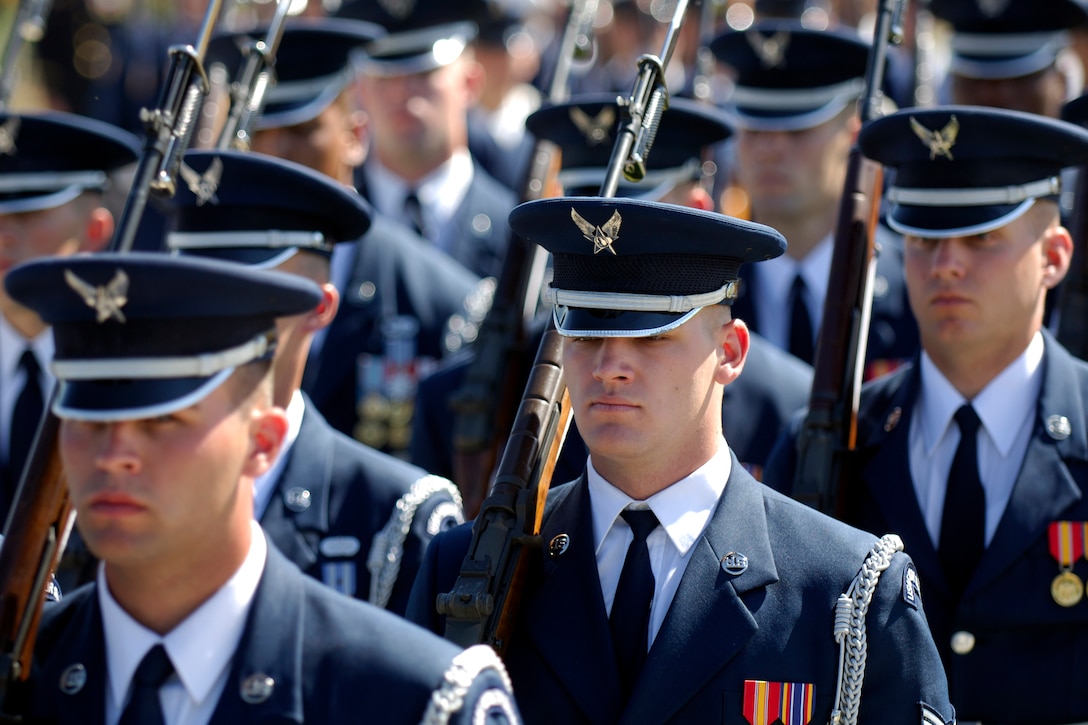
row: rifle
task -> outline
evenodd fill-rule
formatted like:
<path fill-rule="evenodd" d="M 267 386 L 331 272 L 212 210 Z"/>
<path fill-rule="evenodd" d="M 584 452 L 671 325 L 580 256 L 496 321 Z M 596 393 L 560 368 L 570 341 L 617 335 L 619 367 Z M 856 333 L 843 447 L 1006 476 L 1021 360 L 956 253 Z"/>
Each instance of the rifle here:
<path fill-rule="evenodd" d="M 244 66 L 231 86 L 231 99 L 230 112 L 219 137 L 217 148 L 247 151 L 251 148 L 252 125 L 262 112 L 268 87 L 274 83 L 274 72 L 275 60 L 292 0 L 279 0 L 274 16 L 263 40 L 250 42 L 243 48 Z"/>
<path fill-rule="evenodd" d="M 16 62 L 20 51 L 24 43 L 37 43 L 44 36 L 46 23 L 45 19 L 51 10 L 52 0 L 21 0 L 3 55 L 0 67 L 0 110 L 6 109 L 11 97 L 16 79 Z"/>
<path fill-rule="evenodd" d="M 4 541 L 0 548 L 0 721 L 17 722 L 19 717 L 10 713 L 12 686 L 28 679 L 35 640 L 45 596 L 45 587 L 62 554 L 75 517 L 70 502 L 58 448 L 59 419 L 51 412 L 58 389 L 56 385 L 51 393 L 24 468 L 6 524 Z M 117 230 L 109 250 L 129 252 L 152 186 L 162 194 L 176 189 L 172 176 L 189 141 L 193 121 L 207 87 L 201 62 L 214 24 L 220 13 L 223 0 L 210 1 L 197 46 L 174 46 L 169 51 L 175 62 L 155 110 L 140 113 L 147 122 L 147 138 L 135 178 L 141 185 L 131 187 Z"/>
<path fill-rule="evenodd" d="M 473 525 L 472 540 L 452 592 L 437 595 L 437 611 L 446 617 L 445 637 L 462 646 L 487 642 L 501 655 L 507 650 L 517 619 L 523 582 L 529 568 L 529 554 L 541 547 L 540 531 L 551 475 L 569 423 L 570 407 L 561 365 L 562 337 L 550 324 L 541 342 L 496 475 L 496 480 Z M 599 196 L 614 197 L 621 172 L 633 181 L 641 179 L 660 119 L 668 104 L 665 74 L 687 6 L 687 0 L 678 1 L 660 56 L 644 55 L 638 60 L 639 70 L 631 95 L 620 103 L 624 116 Z"/>
<path fill-rule="evenodd" d="M 827 296 L 817 345 L 810 402 L 797 441 L 798 460 L 793 483 L 793 497 L 827 514 L 842 514 L 843 458 L 856 444 L 856 420 L 868 334 L 877 251 L 874 244 L 882 187 L 882 167 L 864 158 L 856 143 L 851 149 L 836 228 Z M 880 106 L 882 78 L 889 44 L 899 42 L 902 36 L 901 19 L 906 0 L 882 0 L 867 66 L 865 91 L 858 104 L 862 125 L 877 115 Z"/>
<path fill-rule="evenodd" d="M 451 399 L 451 406 L 456 415 L 454 427 L 454 478 L 462 492 L 466 516 L 474 517 L 487 493 L 501 444 L 499 433 L 510 430 L 519 389 L 528 374 L 527 331 L 535 315 L 539 290 L 543 282 L 546 256 L 542 249 L 511 234 L 490 310 L 482 322 L 474 348 L 475 353 L 462 384 Z M 548 96 L 550 103 L 562 103 L 568 96 L 568 79 L 574 61 L 593 54 L 591 32 L 599 0 L 577 0 L 571 7 L 560 48 L 559 61 L 551 79 Z M 531 164 L 521 189 L 520 202 L 559 194 L 548 187 L 556 180 L 560 157 L 558 147 L 541 139 L 534 145 Z"/>

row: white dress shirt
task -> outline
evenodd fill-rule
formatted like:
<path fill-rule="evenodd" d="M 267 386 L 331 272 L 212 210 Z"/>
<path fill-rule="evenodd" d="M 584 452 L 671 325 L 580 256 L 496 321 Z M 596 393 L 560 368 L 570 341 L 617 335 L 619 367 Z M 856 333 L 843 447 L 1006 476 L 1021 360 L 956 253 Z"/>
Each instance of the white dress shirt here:
<path fill-rule="evenodd" d="M 927 354 L 922 353 L 920 394 L 911 417 L 909 436 L 910 473 L 916 495 L 932 543 L 938 547 L 948 475 L 960 440 L 960 432 L 953 419 L 955 412 L 968 401 L 972 404 L 982 423 L 978 436 L 979 473 L 986 499 L 985 538 L 987 547 L 992 539 L 1009 500 L 1029 443 L 1042 382 L 1042 362 L 1045 345 L 1041 334 L 1037 332 L 1023 353 L 998 375 L 971 401 L 965 400 L 939 370 Z"/>
<path fill-rule="evenodd" d="M 652 509 L 661 524 L 646 538 L 655 584 L 655 591 L 651 609 L 647 648 L 651 645 L 664 620 L 693 551 L 716 507 L 731 471 L 731 459 L 728 447 L 723 439 L 714 457 L 690 475 L 641 502 L 637 502 L 609 483 L 594 469 L 591 456 L 587 464 L 587 478 L 592 514 L 597 565 L 606 611 L 610 613 L 627 551 L 633 537 L 630 527 L 619 514 L 629 506 Z"/>
<path fill-rule="evenodd" d="M 42 399 L 47 402 L 55 380 L 48 366 L 53 357 L 54 349 L 52 332 L 48 329 L 29 341 L 13 328 L 4 316 L 0 314 L 0 459 L 8 461 L 11 430 L 11 420 L 16 400 L 25 383 L 25 375 L 19 366 L 20 358 L 28 345 L 32 347 L 42 370 Z"/>
<path fill-rule="evenodd" d="M 104 564 L 98 565 L 97 592 L 102 615 L 105 640 L 107 668 L 106 725 L 117 725 L 131 694 L 131 680 L 142 659 L 153 646 L 162 643 L 176 671 L 159 690 L 165 725 L 203 725 L 209 721 L 226 686 L 234 653 L 240 641 L 251 605 L 264 568 L 267 555 L 266 539 L 258 524 L 253 522 L 250 549 L 243 563 L 230 580 L 183 621 L 163 637 L 142 626 L 120 607 L 109 591 L 104 572 Z"/>
<path fill-rule="evenodd" d="M 271 468 L 254 481 L 254 518 L 259 521 L 262 517 L 276 489 L 294 443 L 298 436 L 305 410 L 305 400 L 300 391 L 296 390 L 286 410 L 289 425 L 286 436 L 278 456 Z"/>
<path fill-rule="evenodd" d="M 753 286 L 758 286 L 760 296 L 752 301 L 758 320 L 760 334 L 778 348 L 788 351 L 792 310 L 790 296 L 795 277 L 800 273 L 805 283 L 805 292 L 802 296 L 811 319 L 814 336 L 818 334 L 824 307 L 833 250 L 833 239 L 829 234 L 800 261 L 786 255 L 752 266 L 747 273 L 754 279 L 759 279 Z"/>
<path fill-rule="evenodd" d="M 367 191 L 371 202 L 378 211 L 412 226 L 404 211 L 405 200 L 411 188 L 415 188 L 421 209 L 423 223 L 428 239 L 446 252 L 450 252 L 450 235 L 443 233 L 467 194 L 474 177 L 473 161 L 467 149 L 463 149 L 456 152 L 442 165 L 414 184 L 410 184 L 380 164 L 376 158 L 369 160 L 364 167 Z"/>

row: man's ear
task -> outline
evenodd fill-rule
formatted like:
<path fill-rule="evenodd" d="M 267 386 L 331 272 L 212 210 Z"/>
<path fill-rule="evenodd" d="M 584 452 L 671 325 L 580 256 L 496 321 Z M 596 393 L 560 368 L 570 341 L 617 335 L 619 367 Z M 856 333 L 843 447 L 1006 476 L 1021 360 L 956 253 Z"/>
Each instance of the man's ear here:
<path fill-rule="evenodd" d="M 688 192 L 686 202 L 686 206 L 696 209 L 706 211 L 713 211 L 713 198 L 707 190 L 697 185 L 693 185 Z"/>
<path fill-rule="evenodd" d="M 729 318 L 719 330 L 720 354 L 718 361 L 716 379 L 724 385 L 728 385 L 737 379 L 742 371 L 750 345 L 750 334 L 746 324 L 742 320 Z"/>
<path fill-rule="evenodd" d="M 482 94 L 486 80 L 486 72 L 483 65 L 472 57 L 465 57 L 459 61 L 464 64 L 464 77 L 466 93 L 466 108 L 471 108 L 475 106 L 479 100 Z"/>
<path fill-rule="evenodd" d="M 1070 234 L 1065 227 L 1058 225 L 1052 225 L 1044 233 L 1042 247 L 1045 260 L 1043 283 L 1047 289 L 1052 289 L 1058 285 L 1067 274 L 1071 264 L 1073 252 L 1073 242 Z"/>
<path fill-rule="evenodd" d="M 116 227 L 112 213 L 104 207 L 99 206 L 92 209 L 88 217 L 79 251 L 86 252 L 98 252 L 103 250 L 112 239 Z"/>
<path fill-rule="evenodd" d="M 270 470 L 277 459 L 287 434 L 289 425 L 285 411 L 282 408 L 271 406 L 262 410 L 254 408 L 251 414 L 250 426 L 251 432 L 251 447 L 243 472 L 251 478 L 256 478 Z"/>
<path fill-rule="evenodd" d="M 362 165 L 368 155 L 369 147 L 369 118 L 364 111 L 356 110 L 348 114 L 348 127 L 347 131 L 350 135 L 350 139 L 344 161 L 352 168 L 356 168 Z"/>
<path fill-rule="evenodd" d="M 340 293 L 332 283 L 326 281 L 321 287 L 323 299 L 307 316 L 306 324 L 308 331 L 315 332 L 331 324 L 337 313 L 340 302 Z"/>

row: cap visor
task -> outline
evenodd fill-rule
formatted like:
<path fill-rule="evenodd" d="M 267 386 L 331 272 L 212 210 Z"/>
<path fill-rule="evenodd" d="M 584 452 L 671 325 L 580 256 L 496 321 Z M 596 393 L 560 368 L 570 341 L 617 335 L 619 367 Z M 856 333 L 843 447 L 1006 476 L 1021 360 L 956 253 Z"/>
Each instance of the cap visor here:
<path fill-rule="evenodd" d="M 926 238 L 939 238 L 968 236 L 986 233 L 1006 225 L 1024 214 L 1032 207 L 1036 199 L 1029 199 L 1018 204 L 962 207 L 944 207 L 897 205 L 888 218 L 889 227 L 902 234 Z"/>
<path fill-rule="evenodd" d="M 63 382 L 52 410 L 59 418 L 88 421 L 107 422 L 144 419 L 169 414 L 198 403 L 222 384 L 235 369 L 229 368 L 209 377 L 165 379 L 85 380 Z"/>
<path fill-rule="evenodd" d="M 701 308 L 682 313 L 659 313 L 563 307 L 557 307 L 553 315 L 558 332 L 565 337 L 647 337 L 657 335 L 679 327 L 693 317 Z"/>

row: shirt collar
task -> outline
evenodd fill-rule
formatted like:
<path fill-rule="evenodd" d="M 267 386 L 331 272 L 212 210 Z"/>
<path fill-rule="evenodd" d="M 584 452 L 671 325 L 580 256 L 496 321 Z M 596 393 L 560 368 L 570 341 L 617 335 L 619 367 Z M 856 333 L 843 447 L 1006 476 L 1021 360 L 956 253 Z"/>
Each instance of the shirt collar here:
<path fill-rule="evenodd" d="M 473 180 L 474 168 L 472 158 L 467 149 L 458 149 L 447 161 L 414 184 L 410 184 L 384 166 L 375 158 L 368 161 L 364 168 L 367 179 L 366 189 L 372 203 L 379 210 L 396 219 L 401 219 L 405 199 L 410 189 L 415 187 L 421 206 L 443 221 L 451 217 L 464 199 Z"/>
<path fill-rule="evenodd" d="M 669 538 L 683 557 L 701 535 L 721 496 L 731 471 L 731 458 L 728 447 L 723 440 L 714 456 L 691 474 L 641 502 L 636 501 L 605 480 L 594 468 L 591 456 L 587 464 L 587 481 L 589 489 L 594 528 L 595 552 L 599 552 L 606 535 L 623 510 L 632 503 L 643 503 L 654 512 Z"/>
<path fill-rule="evenodd" d="M 988 435 L 1003 456 L 1007 456 L 1025 419 L 1032 415 L 1041 388 L 1042 364 L 1045 344 L 1041 333 L 1036 332 L 1026 349 L 979 392 L 971 402 Z M 968 401 L 955 389 L 924 350 L 921 359 L 921 393 L 919 401 L 919 414 L 925 448 L 928 454 L 933 454 L 952 422 L 955 412 Z"/>
<path fill-rule="evenodd" d="M 38 360 L 43 372 L 43 376 L 47 381 L 52 379 L 52 374 L 49 367 L 54 351 L 53 337 L 50 329 L 46 329 L 32 340 L 28 340 L 20 333 L 14 329 L 6 318 L 0 313 L 0 371 L 1 379 L 5 381 L 11 380 L 15 373 L 24 350 L 28 345 L 32 348 Z"/>
<path fill-rule="evenodd" d="M 108 679 L 114 701 L 123 707 L 136 668 L 150 649 L 157 644 L 163 644 L 181 682 L 192 700 L 199 703 L 205 700 L 222 672 L 229 665 L 242 634 L 251 604 L 264 569 L 267 553 L 267 543 L 260 527 L 254 520 L 249 551 L 241 566 L 222 587 L 163 638 L 140 624 L 121 608 L 111 594 L 105 577 L 104 564 L 100 563 L 97 575 L 97 589 L 106 646 Z"/>
<path fill-rule="evenodd" d="M 750 273 L 760 276 L 761 296 L 768 299 L 789 300 L 793 283 L 796 276 L 800 273 L 812 299 L 818 302 L 818 307 L 822 307 L 827 285 L 833 247 L 833 238 L 829 235 L 823 239 L 800 261 L 783 254 L 769 264 L 756 265 Z"/>
<path fill-rule="evenodd" d="M 294 443 L 298 436 L 305 409 L 305 402 L 300 390 L 295 390 L 286 410 L 289 426 L 280 451 L 272 467 L 254 481 L 254 499 L 255 519 L 260 520 L 275 490 Z"/>

